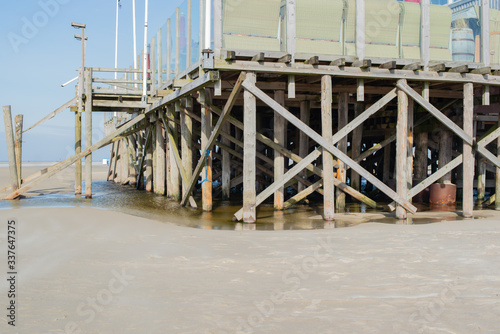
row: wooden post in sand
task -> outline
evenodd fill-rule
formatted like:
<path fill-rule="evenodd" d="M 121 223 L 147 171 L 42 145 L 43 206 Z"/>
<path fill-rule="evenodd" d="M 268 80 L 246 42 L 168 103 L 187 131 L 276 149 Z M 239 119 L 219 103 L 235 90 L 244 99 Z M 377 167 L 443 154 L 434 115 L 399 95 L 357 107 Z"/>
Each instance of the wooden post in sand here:
<path fill-rule="evenodd" d="M 404 199 L 408 199 L 407 170 L 408 137 L 408 95 L 403 91 L 399 89 L 397 90 L 398 97 L 398 112 L 397 117 L 396 138 L 396 191 L 399 196 Z M 401 220 L 407 218 L 407 212 L 405 208 L 398 204 L 396 207 L 396 217 Z"/>
<path fill-rule="evenodd" d="M 3 106 L 4 119 L 6 138 L 7 149 L 9 162 L 9 167 L 11 182 L 12 191 L 16 191 L 20 186 L 19 179 L 17 173 L 15 150 L 14 138 L 12 125 L 11 106 Z"/>
<path fill-rule="evenodd" d="M 169 174 L 167 177 L 167 193 L 170 198 L 176 201 L 180 201 L 181 197 L 180 190 L 180 172 L 178 167 L 175 161 L 175 155 L 174 150 L 170 148 L 169 151 Z M 167 106 L 167 113 L 168 125 L 171 132 L 175 136 L 177 136 L 177 126 L 175 120 L 175 104 L 171 104 Z M 169 146 L 177 147 L 177 142 L 173 142 L 169 140 Z"/>
<path fill-rule="evenodd" d="M 155 127 L 151 125 L 151 133 L 151 145 L 148 146 L 146 150 L 146 160 L 145 177 L 144 175 L 145 181 L 145 190 L 152 193 L 153 189 L 153 146 L 154 148 L 153 141 L 157 140 L 156 139 L 155 134 Z"/>
<path fill-rule="evenodd" d="M 256 179 L 256 110 L 256 97 L 246 90 L 244 92 L 244 142 L 243 175 L 243 221 L 246 223 L 256 223 L 256 187 L 255 183 Z M 256 80 L 256 76 L 255 73 L 247 73 L 246 79 L 255 84 Z"/>
<path fill-rule="evenodd" d="M 85 145 L 86 149 L 92 146 L 92 109 L 93 105 L 92 94 L 92 68 L 85 68 L 85 78 L 84 82 L 85 88 L 85 94 L 86 98 L 85 103 L 85 136 L 86 141 Z M 92 152 L 85 157 L 85 198 L 92 198 Z"/>
<path fill-rule="evenodd" d="M 81 117 L 81 112 L 77 111 L 75 113 L 75 155 L 81 154 L 82 145 L 82 141 L 81 143 L 82 138 Z M 75 195 L 81 195 L 82 191 L 82 162 L 80 158 L 75 164 Z M 112 162 L 110 160 L 110 168 Z M 110 158 L 113 159 L 113 157 Z M 109 180 L 109 174 L 108 177 Z"/>
<path fill-rule="evenodd" d="M 286 141 L 287 122 L 286 119 L 276 112 L 274 112 L 274 141 L 283 147 L 287 148 Z M 285 171 L 285 160 L 283 155 L 279 151 L 275 150 L 274 153 L 274 181 L 278 180 L 284 175 Z M 283 210 L 284 204 L 284 194 L 285 190 L 283 185 L 274 194 L 274 208 L 277 212 Z M 274 93 L 274 100 L 282 106 L 286 105 L 285 104 L 285 91 L 281 90 L 276 90 Z"/>
<path fill-rule="evenodd" d="M 342 130 L 348 123 L 348 110 L 349 94 L 344 92 L 339 94 L 338 122 L 338 131 Z M 336 190 L 336 206 L 337 212 L 344 212 L 345 208 L 346 196 L 344 192 L 338 188 Z M 337 172 L 337 177 L 341 182 L 346 183 L 346 168 L 344 163 L 339 159 L 337 161 L 339 165 Z M 347 136 L 338 141 L 338 147 L 343 153 L 347 153 Z"/>
<path fill-rule="evenodd" d="M 156 144 L 155 146 L 156 164 L 154 182 L 154 192 L 159 195 L 165 195 L 165 173 L 166 169 L 165 166 L 166 160 L 165 153 L 165 130 L 162 125 L 161 118 L 162 117 L 158 117 L 156 121 Z M 165 111 L 161 110 L 157 113 L 162 113 Z"/>
<path fill-rule="evenodd" d="M 334 220 L 335 206 L 334 169 L 333 171 L 334 163 L 332 154 L 325 149 L 323 149 L 323 178 L 324 200 L 324 220 L 329 221 Z M 322 77 L 321 84 L 321 106 L 322 128 L 322 135 L 325 140 L 331 141 L 333 135 L 332 122 L 332 80 L 331 76 L 326 75 Z"/>
<path fill-rule="evenodd" d="M 187 115 L 188 112 L 191 113 L 193 109 L 193 101 L 192 96 L 184 99 L 184 109 L 180 114 L 181 138 L 181 147 L 182 161 L 183 167 L 189 180 L 192 176 L 192 136 L 193 126 L 191 117 Z M 184 196 L 187 190 L 187 186 L 183 181 L 182 186 L 182 196 Z"/>
<path fill-rule="evenodd" d="M 299 136 L 299 156 L 304 159 L 309 153 L 309 138 L 303 131 L 297 130 L 300 131 Z M 304 124 L 309 125 L 310 117 L 310 101 L 302 101 L 300 104 L 300 119 Z M 298 183 L 298 193 L 306 189 L 305 185 L 302 183 Z M 299 174 L 303 179 L 307 179 L 307 170 L 300 172 Z"/>
<path fill-rule="evenodd" d="M 473 218 L 473 209 L 474 205 L 473 196 L 474 162 L 474 156 L 472 150 L 472 146 L 464 142 L 463 147 L 463 201 L 462 199 L 463 207 L 463 216 L 466 218 Z M 474 98 L 473 83 L 465 83 L 463 91 L 464 107 L 463 113 L 464 121 L 464 132 L 471 137 L 473 136 L 473 114 L 474 104 L 473 100 Z"/>
<path fill-rule="evenodd" d="M 206 163 L 202 171 L 202 206 L 204 211 L 212 211 L 213 200 L 212 197 L 212 161 L 213 155 L 212 150 L 207 150 L 201 153 L 205 158 Z M 205 107 L 202 104 L 201 113 L 201 148 L 206 147 L 212 132 L 212 117 L 210 109 Z M 207 104 L 211 104 L 211 99 L 210 90 L 206 89 L 202 89 L 200 92 L 200 100 Z"/>
<path fill-rule="evenodd" d="M 16 164 L 17 170 L 18 184 L 21 185 L 22 175 L 22 144 L 23 122 L 23 115 L 20 114 L 15 116 L 15 148 Z"/>
<path fill-rule="evenodd" d="M 353 159 L 357 159 L 361 153 L 362 140 L 363 132 L 363 123 L 353 130 L 352 135 L 352 148 L 351 152 L 352 152 L 351 156 Z M 359 174 L 355 171 L 351 169 L 351 187 L 359 192 L 361 183 Z M 355 113 L 354 117 L 359 116 L 365 109 L 365 102 L 357 102 L 355 105 Z"/>

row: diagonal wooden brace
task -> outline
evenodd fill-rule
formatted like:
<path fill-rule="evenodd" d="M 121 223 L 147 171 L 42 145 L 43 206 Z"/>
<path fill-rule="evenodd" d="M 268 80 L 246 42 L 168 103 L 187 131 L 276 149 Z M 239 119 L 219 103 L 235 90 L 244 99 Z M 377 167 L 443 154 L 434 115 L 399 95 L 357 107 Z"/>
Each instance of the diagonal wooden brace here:
<path fill-rule="evenodd" d="M 396 202 L 412 213 L 416 212 L 417 208 L 405 199 L 398 196 L 392 189 L 372 175 L 353 160 L 301 121 L 294 115 L 271 98 L 264 92 L 251 83 L 245 81 L 243 84 L 244 88 L 261 100 L 299 129 L 308 135 L 312 139 L 332 154 L 354 170 L 391 198 L 394 198 Z"/>

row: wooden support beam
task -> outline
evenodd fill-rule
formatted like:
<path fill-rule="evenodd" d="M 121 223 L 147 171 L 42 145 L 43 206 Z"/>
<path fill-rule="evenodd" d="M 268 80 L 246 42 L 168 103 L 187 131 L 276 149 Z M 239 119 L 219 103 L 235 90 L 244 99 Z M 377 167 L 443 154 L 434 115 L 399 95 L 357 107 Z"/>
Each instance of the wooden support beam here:
<path fill-rule="evenodd" d="M 231 178 L 231 154 L 226 150 L 222 150 L 222 181 L 221 179 L 222 186 L 222 200 L 230 200 Z M 222 133 L 230 135 L 231 131 L 231 124 L 227 121 L 223 126 Z M 223 136 L 222 141 L 223 145 L 230 146 L 230 140 Z"/>
<path fill-rule="evenodd" d="M 363 102 L 365 99 L 365 90 L 364 79 L 358 79 L 357 81 L 356 100 L 358 102 Z"/>
<path fill-rule="evenodd" d="M 180 191 L 180 173 L 177 163 L 176 165 L 175 153 L 173 147 L 177 150 L 178 149 L 177 136 L 177 129 L 175 107 L 174 103 L 167 106 L 167 122 L 169 129 L 169 133 L 173 134 L 169 138 L 169 173 L 167 176 L 167 196 L 175 201 L 179 201 L 181 196 Z M 190 193 L 193 191 L 191 189 Z"/>
<path fill-rule="evenodd" d="M 258 53 L 252 57 L 251 61 L 258 62 L 263 62 L 265 59 L 265 54 L 264 52 L 260 52 Z"/>
<path fill-rule="evenodd" d="M 439 151 L 439 164 L 440 168 L 448 164 L 452 159 L 452 154 L 453 136 L 452 132 L 446 129 L 442 129 L 440 132 Z M 451 177 L 451 173 L 447 173 L 441 180 L 441 183 L 451 184 L 452 179 Z"/>
<path fill-rule="evenodd" d="M 484 75 L 491 74 L 492 70 L 490 66 L 486 66 L 488 67 L 482 67 L 474 69 L 469 73 L 475 74 L 477 74 Z"/>
<path fill-rule="evenodd" d="M 16 164 L 17 170 L 18 184 L 21 185 L 22 175 L 22 144 L 23 122 L 23 114 L 18 114 L 20 115 L 16 115 L 14 121 L 15 125 L 15 150 Z"/>
<path fill-rule="evenodd" d="M 415 156 L 415 161 L 414 168 L 415 174 L 414 178 L 419 181 L 427 178 L 428 174 L 428 132 L 422 131 L 416 135 Z"/>
<path fill-rule="evenodd" d="M 473 145 L 473 139 L 471 135 L 466 134 L 464 130 L 463 130 L 447 117 L 440 111 L 426 100 L 414 90 L 405 82 L 399 79 L 397 87 L 403 91 L 407 94 L 428 111 L 442 123 L 451 130 L 469 145 Z"/>
<path fill-rule="evenodd" d="M 300 131 L 299 138 L 299 157 L 303 158 L 307 156 L 309 152 L 309 138 L 304 132 Z M 309 125 L 310 115 L 310 101 L 302 101 L 300 104 L 300 119 L 304 124 Z M 298 188 L 299 193 L 305 189 L 304 184 L 299 183 Z M 307 179 L 307 171 L 304 171 L 299 174 L 303 179 Z"/>
<path fill-rule="evenodd" d="M 463 148 L 463 213 L 464 217 L 469 218 L 473 217 L 473 209 L 474 205 L 473 198 L 474 164 L 474 156 L 472 150 L 472 143 L 464 143 Z M 473 136 L 473 113 L 474 105 L 473 100 L 474 98 L 473 83 L 466 83 L 463 90 L 464 94 L 464 132 L 471 137 Z"/>
<path fill-rule="evenodd" d="M 298 203 L 322 187 L 323 183 L 323 180 L 321 180 L 300 191 L 294 196 L 288 200 L 284 203 L 284 209 L 287 209 Z"/>
<path fill-rule="evenodd" d="M 292 62 L 292 56 L 291 54 L 287 54 L 281 57 L 276 61 L 279 63 L 283 63 L 288 64 Z"/>
<path fill-rule="evenodd" d="M 88 68 L 85 71 L 85 77 L 84 81 L 85 89 L 85 97 L 86 95 L 85 104 L 85 150 L 92 146 L 92 110 L 93 106 L 92 91 L 92 69 Z M 85 198 L 92 198 L 92 154 L 90 154 L 85 156 Z"/>
<path fill-rule="evenodd" d="M 275 112 L 274 115 L 274 142 L 282 147 L 286 147 L 286 143 L 287 125 L 286 119 L 282 117 L 279 113 Z M 276 180 L 281 178 L 284 173 L 285 167 L 285 160 L 283 155 L 279 151 L 275 150 L 274 155 L 274 179 Z M 274 209 L 277 211 L 281 211 L 283 208 L 285 188 L 283 187 L 277 189 L 276 193 L 274 195 Z M 274 100 L 282 106 L 284 106 L 285 100 L 285 91 L 279 90 L 275 91 Z"/>
<path fill-rule="evenodd" d="M 81 116 L 81 112 L 77 111 L 75 113 L 75 155 L 81 154 L 82 144 L 82 131 Z M 82 164 L 81 160 L 77 160 L 75 164 L 75 195 L 81 195 L 82 191 Z M 112 162 L 110 160 L 110 169 Z M 114 158 L 111 156 L 111 160 Z M 108 177 L 109 179 L 109 172 Z M 114 143 L 113 146 L 114 149 Z"/>
<path fill-rule="evenodd" d="M 335 195 L 333 161 L 333 155 L 324 148 L 323 149 L 323 173 L 324 203 L 323 220 L 330 221 L 334 220 L 335 212 Z M 332 144 L 333 125 L 332 124 L 332 76 L 323 76 L 321 80 L 321 109 L 322 131 L 322 135 L 324 140 Z M 342 167 L 341 163 L 337 162 L 340 168 Z M 305 128 L 302 132 L 306 133 Z"/>
<path fill-rule="evenodd" d="M 140 140 L 140 147 L 139 151 L 140 155 L 139 161 L 140 161 L 138 168 L 139 172 L 138 171 L 137 188 L 138 190 L 142 190 L 145 188 L 144 185 L 145 173 L 146 157 L 147 157 L 146 153 L 150 146 L 152 141 L 152 134 L 151 127 L 148 127 L 146 131 L 145 137 Z"/>
<path fill-rule="evenodd" d="M 225 50 L 225 55 L 222 57 L 227 61 L 232 61 L 236 60 L 236 53 L 235 51 L 231 51 L 227 50 L 226 52 Z"/>
<path fill-rule="evenodd" d="M 18 190 L 21 185 L 19 182 L 19 178 L 17 172 L 16 159 L 15 150 L 14 129 L 13 131 L 12 121 L 11 106 L 3 106 L 4 121 L 6 137 L 7 150 L 9 162 L 9 170 L 10 174 L 11 186 L 14 191 Z"/>
<path fill-rule="evenodd" d="M 256 223 L 256 208 L 258 205 L 256 195 L 256 155 L 256 113 L 257 115 L 256 98 L 251 93 L 245 90 L 244 93 L 244 121 L 245 127 L 244 131 L 243 170 L 243 207 L 240 213 L 239 220 L 243 219 L 245 223 Z M 247 73 L 247 79 L 249 82 L 256 83 L 256 77 L 255 73 Z"/>
<path fill-rule="evenodd" d="M 421 69 L 421 66 L 419 62 L 414 62 L 416 63 L 412 63 L 404 65 L 402 69 L 405 70 L 412 71 L 416 71 Z"/>
<path fill-rule="evenodd" d="M 207 140 L 208 146 L 203 147 L 202 151 L 207 149 L 211 149 L 217 137 L 222 130 L 222 126 L 227 119 L 236 101 L 238 95 L 242 88 L 243 81 L 244 81 L 246 76 L 246 72 L 242 72 L 236 82 L 232 92 L 216 125 L 208 141 Z M 199 176 L 201 171 L 204 166 L 204 156 L 198 162 L 194 170 L 193 175 L 190 181 L 188 186 L 186 195 L 182 197 L 181 205 L 185 206 L 187 199 L 187 194 L 191 193 Z"/>
<path fill-rule="evenodd" d="M 46 116 L 22 132 L 26 132 L 41 124 L 50 119 L 54 117 L 61 112 L 65 110 L 76 103 L 78 101 L 78 97 L 75 97 L 70 100 L 57 109 Z"/>
<path fill-rule="evenodd" d="M 330 66 L 335 66 L 342 67 L 346 65 L 346 61 L 345 58 L 339 58 L 337 59 L 336 59 L 330 62 Z"/>
<path fill-rule="evenodd" d="M 292 56 L 292 63 L 296 62 L 295 61 L 296 45 L 296 0 L 286 0 L 286 52 Z"/>
<path fill-rule="evenodd" d="M 213 155 L 210 149 L 204 149 L 201 153 L 205 160 L 204 170 L 202 172 L 202 202 L 203 210 L 208 212 L 212 211 L 212 188 L 213 190 L 212 181 L 212 163 Z M 209 89 L 204 89 L 200 91 L 200 103 L 202 104 L 201 111 L 201 147 L 208 147 L 208 141 L 212 132 L 212 115 L 210 109 L 205 106 L 211 104 L 211 97 Z"/>
<path fill-rule="evenodd" d="M 307 157 L 297 164 L 286 173 L 280 177 L 280 179 L 276 180 L 268 187 L 255 198 L 255 207 L 259 205 L 270 196 L 279 188 L 281 187 L 302 170 L 309 164 L 310 164 L 315 160 L 321 155 L 321 150 L 315 150 Z M 243 215 L 244 209 L 242 208 L 234 215 L 239 222 L 243 219 Z"/>
<path fill-rule="evenodd" d="M 171 122 L 166 120 L 164 114 L 160 114 L 165 125 L 166 133 L 168 138 L 169 152 L 173 157 L 173 161 L 170 161 L 172 165 L 174 163 L 180 172 L 181 177 L 183 185 L 183 189 L 186 186 L 191 177 L 188 173 L 188 170 L 184 168 L 183 163 L 180 156 L 176 142 L 175 133 L 173 132 L 171 127 L 166 124 Z M 197 208 L 196 202 L 191 194 L 189 194 L 188 197 L 191 207 L 195 209 Z"/>
<path fill-rule="evenodd" d="M 380 190 L 389 196 L 394 198 L 397 202 L 413 213 L 416 212 L 416 208 L 410 203 L 396 194 L 396 193 L 385 184 L 376 178 L 360 166 L 353 160 L 340 151 L 334 146 L 323 138 L 309 127 L 304 124 L 295 116 L 277 103 L 265 93 L 259 89 L 254 85 L 244 82 L 243 85 L 246 89 L 250 90 L 254 95 L 276 111 L 277 111 L 291 123 L 301 130 L 307 133 L 311 139 L 315 140 L 320 145 L 349 166 L 374 185 Z"/>
<path fill-rule="evenodd" d="M 478 161 L 478 167 L 477 188 L 477 203 L 480 207 L 484 201 L 485 197 L 486 185 L 486 165 L 487 159 L 483 158 L 479 158 Z"/>
<path fill-rule="evenodd" d="M 446 67 L 444 63 L 439 63 L 437 64 L 431 65 L 428 67 L 428 71 L 439 72 L 444 72 L 446 69 Z"/>
<path fill-rule="evenodd" d="M 116 171 L 117 169 L 119 156 L 120 144 L 121 143 L 120 141 L 116 141 L 114 144 L 115 149 L 114 156 L 114 162 L 112 170 L 111 179 L 110 181 L 114 182 L 117 175 Z"/>
<path fill-rule="evenodd" d="M 349 93 L 339 93 L 338 120 L 338 129 L 337 133 L 347 125 L 348 121 Z M 335 203 L 337 212 L 345 212 L 345 205 L 346 197 L 344 192 L 339 189 L 336 189 L 336 201 Z M 337 170 L 337 179 L 343 183 L 347 183 L 347 180 L 345 164 L 339 159 L 337 162 L 339 164 L 339 168 Z M 345 136 L 338 141 L 338 148 L 342 153 L 347 153 L 347 136 Z M 323 138 L 325 135 L 323 132 Z M 333 145 L 333 140 L 331 139 L 332 143 Z M 325 182 L 326 185 L 326 179 Z"/>
<path fill-rule="evenodd" d="M 127 149 L 127 139 L 126 137 L 121 140 L 122 143 L 120 156 L 121 154 L 121 168 L 120 172 L 121 178 L 121 184 L 124 185 L 129 183 L 129 169 L 130 161 Z"/>
<path fill-rule="evenodd" d="M 192 156 L 193 158 L 192 144 L 193 126 L 192 119 L 189 115 L 193 109 L 193 100 L 190 96 L 184 100 L 185 102 L 183 110 L 180 114 L 181 139 L 182 164 L 184 172 L 181 172 L 181 176 L 185 173 L 185 182 L 183 177 L 182 190 L 182 196 L 186 195 L 187 187 L 187 182 L 191 179 L 192 175 Z"/>
<path fill-rule="evenodd" d="M 120 135 L 131 127 L 144 119 L 145 115 L 141 114 L 128 122 L 127 124 L 112 132 L 101 140 L 86 149 L 81 153 L 38 172 L 27 178 L 29 181 L 22 185 L 22 187 L 5 197 L 6 200 L 14 199 L 30 189 L 37 184 L 52 176 L 76 162 L 76 161 L 109 144 L 113 141 L 114 138 Z"/>
<path fill-rule="evenodd" d="M 153 192 L 153 166 L 154 146 L 156 142 L 156 129 L 155 125 L 151 125 L 151 145 L 149 145 L 145 153 L 146 154 L 146 158 L 145 162 L 146 166 L 145 171 L 145 190 L 148 192 Z"/>
<path fill-rule="evenodd" d="M 387 69 L 391 70 L 396 68 L 396 61 L 392 60 L 394 61 L 389 61 L 381 64 L 380 63 L 379 68 Z"/>
<path fill-rule="evenodd" d="M 457 73 L 467 73 L 469 72 L 469 68 L 467 64 L 462 65 L 458 66 L 451 68 L 450 68 L 448 72 Z"/>
<path fill-rule="evenodd" d="M 414 139 L 414 101 L 411 99 L 408 100 L 407 135 L 407 153 L 406 172 L 407 172 L 406 176 L 407 186 L 406 186 L 408 190 L 412 189 L 413 185 L 413 155 L 414 149 L 413 145 Z M 408 196 L 408 201 L 412 203 L 412 197 Z"/>
<path fill-rule="evenodd" d="M 155 123 L 156 129 L 156 140 L 155 151 L 156 161 L 154 181 L 154 192 L 159 195 L 166 195 L 166 161 L 165 134 L 165 130 L 161 121 L 163 111 L 158 111 L 160 117 L 158 117 Z M 165 123 L 165 127 L 167 126 Z"/>
<path fill-rule="evenodd" d="M 319 65 L 319 57 L 317 56 L 313 56 L 303 62 L 305 63 L 303 64 L 314 65 L 312 66 Z"/>
<path fill-rule="evenodd" d="M 481 36 L 487 36 L 481 38 L 480 42 L 481 50 L 481 62 L 486 66 L 490 65 L 491 58 L 490 37 L 491 39 L 490 30 L 490 0 L 480 0 L 480 24 Z"/>
<path fill-rule="evenodd" d="M 398 95 L 398 110 L 396 134 L 397 138 L 396 141 L 396 182 L 397 194 L 402 198 L 408 199 L 407 174 L 407 168 L 408 136 L 408 97 L 405 92 L 399 89 L 397 93 Z M 407 219 L 407 214 L 405 208 L 400 205 L 397 205 L 396 210 L 396 217 L 399 219 Z"/>
<path fill-rule="evenodd" d="M 363 130 L 363 125 L 361 124 L 354 127 L 352 135 L 352 141 L 351 158 L 355 159 L 359 157 L 361 153 L 362 142 Z M 351 171 L 351 178 L 350 176 L 351 183 L 351 187 L 359 192 L 360 188 L 361 182 L 359 174 L 355 171 Z M 355 116 L 354 114 L 355 119 L 359 117 L 365 110 L 365 104 L 362 102 L 357 102 L 355 105 Z"/>
<path fill-rule="evenodd" d="M 356 55 L 360 60 L 364 59 L 365 55 L 365 38 L 366 34 L 365 27 L 365 0 L 356 0 L 355 3 L 355 9 L 354 13 L 355 17 L 355 37 Z"/>
<path fill-rule="evenodd" d="M 296 97 L 296 90 L 295 79 L 295 75 L 289 75 L 288 78 L 288 98 L 291 99 L 295 99 Z"/>
<path fill-rule="evenodd" d="M 371 67 L 371 60 L 367 59 L 358 59 L 360 60 L 356 60 L 350 65 L 353 67 L 358 67 L 363 69 Z"/>

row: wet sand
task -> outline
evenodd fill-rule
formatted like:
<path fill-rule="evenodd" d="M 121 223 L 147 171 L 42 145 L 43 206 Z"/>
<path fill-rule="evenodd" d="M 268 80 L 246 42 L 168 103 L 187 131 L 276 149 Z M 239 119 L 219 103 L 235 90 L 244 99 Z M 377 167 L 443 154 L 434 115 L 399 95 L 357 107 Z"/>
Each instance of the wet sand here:
<path fill-rule="evenodd" d="M 182 227 L 182 218 L 172 215 L 162 222 L 113 211 L 84 207 L 64 208 L 29 208 L 0 210 L 0 248 L 6 248 L 7 219 L 15 218 L 18 223 L 19 272 L 16 328 L 8 327 L 5 315 L 0 316 L 0 333 L 15 333 L 497 333 L 500 314 L 500 217 L 495 211 L 480 212 L 486 219 L 454 221 L 422 225 L 367 223 L 351 227 L 304 231 L 219 231 Z M 70 172 L 68 184 L 54 179 L 36 191 L 47 193 L 72 189 Z M 7 281 L 2 279 L 0 285 L 0 305 L 7 305 Z M 9 183 L 4 170 L 0 167 L 0 188 Z M 2 268 L 6 262 L 6 251 L 0 249 Z"/>

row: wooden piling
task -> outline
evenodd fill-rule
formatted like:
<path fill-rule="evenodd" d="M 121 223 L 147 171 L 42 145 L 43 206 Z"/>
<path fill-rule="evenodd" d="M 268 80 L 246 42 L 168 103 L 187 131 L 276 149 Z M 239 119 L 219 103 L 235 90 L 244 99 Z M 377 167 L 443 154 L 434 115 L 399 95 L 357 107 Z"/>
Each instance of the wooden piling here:
<path fill-rule="evenodd" d="M 145 190 L 149 192 L 153 192 L 153 161 L 154 145 L 149 145 L 146 150 L 146 160 L 145 162 L 146 166 L 144 179 L 145 177 Z M 156 137 L 155 133 L 156 128 L 154 124 L 151 127 L 151 137 L 152 139 L 151 144 L 156 141 Z"/>
<path fill-rule="evenodd" d="M 299 138 L 299 157 L 304 158 L 309 154 L 309 137 L 302 131 L 300 131 Z M 309 126 L 310 114 L 310 101 L 301 101 L 300 106 L 300 118 L 303 123 Z M 302 183 L 298 183 L 298 191 L 299 193 L 306 189 L 305 185 Z M 307 179 L 307 171 L 305 170 L 299 174 L 303 179 Z"/>
<path fill-rule="evenodd" d="M 204 211 L 212 212 L 212 155 L 213 157 L 212 150 L 205 150 L 205 152 L 201 152 L 205 159 L 205 165 L 202 171 L 202 207 Z M 201 113 L 201 147 L 207 147 L 209 143 L 208 142 L 212 132 L 212 118 L 211 111 L 202 104 Z M 202 89 L 200 92 L 200 102 L 204 103 L 211 104 L 211 97 L 209 89 Z"/>
<path fill-rule="evenodd" d="M 181 139 L 181 146 L 182 162 L 188 181 L 192 176 L 192 163 L 193 159 L 192 142 L 192 136 L 193 128 L 192 119 L 187 113 L 192 113 L 193 109 L 193 101 L 192 97 L 187 97 L 189 98 L 184 99 L 184 111 L 180 113 Z M 182 195 L 184 196 L 187 190 L 187 185 L 182 182 Z"/>
<path fill-rule="evenodd" d="M 413 156 L 414 132 L 414 99 L 408 99 L 408 119 L 407 134 L 408 138 L 407 143 L 407 162 L 406 166 L 407 176 L 407 180 L 406 178 L 408 192 L 412 189 L 413 185 L 413 165 L 414 161 Z M 412 196 L 408 195 L 407 199 L 411 204 L 412 200 Z"/>
<path fill-rule="evenodd" d="M 85 148 L 87 149 L 92 146 L 92 110 L 93 106 L 92 93 L 92 68 L 85 68 L 85 79 L 84 81 L 85 89 Z M 85 156 L 85 198 L 92 198 L 92 153 Z"/>
<path fill-rule="evenodd" d="M 342 130 L 348 123 L 348 110 L 349 94 L 343 92 L 339 94 L 338 121 L 338 131 Z M 345 212 L 345 204 L 346 198 L 345 193 L 341 190 L 337 188 L 336 191 L 336 208 L 337 212 Z M 339 159 L 337 160 L 339 167 L 337 173 L 337 179 L 345 184 L 347 178 L 345 164 Z M 338 141 L 338 149 L 342 151 L 343 153 L 347 153 L 347 136 Z"/>
<path fill-rule="evenodd" d="M 124 185 L 129 183 L 129 167 L 130 161 L 126 143 L 127 139 L 125 138 L 121 140 L 121 150 L 120 157 L 121 155 L 120 176 L 120 182 L 123 186 Z"/>
<path fill-rule="evenodd" d="M 463 148 L 463 201 L 462 199 L 463 207 L 463 216 L 467 218 L 472 218 L 474 205 L 473 198 L 474 161 L 474 156 L 472 150 L 472 146 L 464 141 Z M 465 83 L 463 90 L 464 108 L 463 112 L 464 124 L 464 132 L 471 137 L 473 136 L 473 111 L 474 105 L 473 101 L 474 97 L 473 83 Z"/>
<path fill-rule="evenodd" d="M 231 157 L 230 153 L 226 150 L 222 150 L 222 200 L 230 200 L 231 178 Z M 228 121 L 223 127 L 223 133 L 230 134 L 231 125 Z M 222 143 L 227 146 L 230 146 L 230 140 L 223 136 Z"/>
<path fill-rule="evenodd" d="M 406 163 L 407 165 L 408 139 L 408 97 L 404 91 L 398 89 L 398 110 L 396 136 L 397 136 L 396 143 L 396 192 L 399 197 L 405 199 L 408 197 L 407 179 Z M 407 219 L 407 212 L 405 208 L 400 205 L 396 205 L 396 217 L 399 219 Z"/>
<path fill-rule="evenodd" d="M 439 153 L 438 159 L 439 167 L 440 168 L 447 165 L 452 159 L 452 155 L 453 135 L 451 131 L 443 128 L 440 132 Z M 441 178 L 440 182 L 444 184 L 451 184 L 452 178 L 451 171 Z"/>
<path fill-rule="evenodd" d="M 275 111 L 274 116 L 274 141 L 278 144 L 286 148 L 286 133 L 287 121 Z M 285 168 L 285 161 L 284 157 L 280 152 L 275 150 L 274 153 L 274 179 L 277 180 L 283 176 Z M 279 211 L 283 209 L 284 201 L 284 187 L 280 187 L 274 194 L 274 210 Z M 275 101 L 284 107 L 285 101 L 285 91 L 281 90 L 276 90 L 274 96 Z"/>
<path fill-rule="evenodd" d="M 137 147 L 136 139 L 134 134 L 131 135 L 127 137 L 129 147 L 130 155 L 131 153 L 134 159 L 130 159 L 129 162 L 129 175 L 130 180 L 129 184 L 132 186 L 136 186 L 137 184 L 137 178 L 138 176 L 136 167 Z"/>
<path fill-rule="evenodd" d="M 332 154 L 324 148 L 323 150 L 323 178 L 324 200 L 324 220 L 329 221 L 334 221 L 335 205 L 334 169 L 333 171 L 334 162 Z M 326 75 L 321 78 L 321 105 L 322 127 L 322 137 L 329 142 L 331 142 L 333 134 L 332 115 L 332 80 L 331 76 Z"/>
<path fill-rule="evenodd" d="M 75 155 L 81 154 L 82 144 L 81 112 L 77 111 L 75 113 Z M 80 158 L 75 164 L 75 195 L 81 195 L 82 191 L 82 162 Z M 110 160 L 110 168 L 112 162 Z M 108 177 L 109 179 L 109 174 Z"/>
<path fill-rule="evenodd" d="M 256 100 L 255 96 L 245 89 L 244 94 L 244 122 L 245 126 L 244 133 L 243 184 L 243 221 L 246 223 L 256 223 L 256 217 L 256 153 Z M 256 82 L 256 77 L 255 73 L 247 73 L 246 80 L 248 80 L 255 85 Z"/>
<path fill-rule="evenodd" d="M 16 164 L 17 170 L 18 184 L 21 185 L 22 175 L 22 144 L 23 122 L 23 115 L 21 114 L 15 116 L 15 148 Z"/>
<path fill-rule="evenodd" d="M 421 181 L 427 178 L 428 172 L 428 132 L 424 131 L 416 134 L 415 155 L 415 163 L 414 161 L 415 174 L 414 176 L 416 180 Z"/>
<path fill-rule="evenodd" d="M 361 152 L 363 131 L 363 125 L 361 124 L 353 130 L 352 135 L 352 148 L 351 155 L 352 159 L 356 159 L 360 156 Z M 356 190 L 360 191 L 360 178 L 359 174 L 355 171 L 351 169 L 351 187 Z M 358 117 L 365 109 L 365 102 L 357 102 L 355 105 L 355 109 L 354 118 Z"/>
<path fill-rule="evenodd" d="M 486 164 L 487 160 L 485 158 L 481 157 L 477 159 L 479 160 L 478 161 L 477 192 L 477 204 L 480 208 L 481 207 L 483 202 L 484 202 L 485 197 L 486 185 Z"/>
<path fill-rule="evenodd" d="M 180 188 L 180 172 L 175 160 L 173 149 L 169 149 L 169 175 L 167 175 L 167 194 L 171 199 L 175 201 L 179 201 L 181 197 Z M 168 125 L 172 134 L 174 135 L 174 142 L 169 139 L 169 145 L 173 145 L 174 147 L 178 147 L 178 144 L 175 140 L 177 140 L 177 125 L 175 121 L 176 117 L 175 112 L 175 104 L 171 104 L 167 106 L 167 113 Z"/>
<path fill-rule="evenodd" d="M 157 117 L 156 124 L 156 143 L 155 148 L 156 164 L 154 182 L 154 192 L 159 195 L 165 195 L 165 189 L 166 179 L 165 181 L 166 171 L 165 162 L 166 162 L 165 139 L 165 130 L 163 126 L 161 121 L 161 117 Z M 165 111 L 161 110 L 157 113 L 162 113 Z"/>
<path fill-rule="evenodd" d="M 4 119 L 6 138 L 7 150 L 9 162 L 9 169 L 11 181 L 11 186 L 13 191 L 18 190 L 20 186 L 19 179 L 17 172 L 14 137 L 12 123 L 11 106 L 3 106 Z"/>

